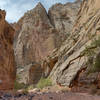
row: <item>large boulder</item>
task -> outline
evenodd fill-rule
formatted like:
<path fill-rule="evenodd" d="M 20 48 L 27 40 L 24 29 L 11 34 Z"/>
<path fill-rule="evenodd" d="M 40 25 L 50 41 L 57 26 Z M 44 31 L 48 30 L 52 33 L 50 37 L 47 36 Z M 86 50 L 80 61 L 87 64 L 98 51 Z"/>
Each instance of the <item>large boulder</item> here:
<path fill-rule="evenodd" d="M 13 43 L 14 29 L 5 21 L 5 17 L 6 13 L 5 11 L 0 10 L 0 90 L 6 90 L 13 89 L 14 85 L 14 84 L 16 73 L 15 63 L 14 60 L 15 62 L 14 58 Z"/>

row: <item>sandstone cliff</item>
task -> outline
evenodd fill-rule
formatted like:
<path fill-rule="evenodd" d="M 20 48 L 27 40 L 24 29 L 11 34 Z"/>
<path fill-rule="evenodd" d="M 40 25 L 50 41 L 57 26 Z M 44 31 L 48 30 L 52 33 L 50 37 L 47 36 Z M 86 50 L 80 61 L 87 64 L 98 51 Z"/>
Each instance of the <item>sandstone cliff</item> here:
<path fill-rule="evenodd" d="M 34 64 L 36 61 L 39 65 L 40 64 L 42 59 L 43 59 L 50 54 L 50 51 L 51 53 L 53 49 L 57 47 L 60 42 L 61 41 L 58 41 L 59 35 L 56 34 L 59 34 L 53 27 L 50 23 L 49 18 L 48 20 L 48 16 L 45 9 L 40 2 L 36 7 L 36 8 L 33 9 L 27 12 L 24 16 L 23 22 L 22 23 L 22 27 L 19 33 L 17 34 L 19 34 L 17 40 L 15 41 L 16 43 L 14 44 L 15 48 L 15 54 L 16 62 L 18 67 L 24 69 L 22 73 L 24 72 L 26 66 L 28 68 L 26 73 L 29 73 L 29 71 L 31 67 L 30 65 L 29 68 L 27 66 L 31 64 L 35 67 Z M 25 81 L 29 80 L 28 76 L 27 74 L 27 79 L 25 79 Z M 41 74 L 38 73 L 38 74 L 41 78 Z M 21 81 L 24 78 L 23 75 Z M 35 73 L 35 69 L 34 68 L 34 73 Z M 37 76 L 32 76 L 35 77 Z M 58 42 L 58 45 L 57 43 Z M 41 68 L 40 69 L 41 71 Z"/>
<path fill-rule="evenodd" d="M 49 10 L 48 13 L 50 20 L 53 26 L 62 34 L 66 35 L 68 37 L 70 34 L 74 24 L 75 24 L 75 23 L 77 16 L 78 11 L 80 7 L 81 1 L 80 0 L 72 3 L 60 4 L 61 3 L 53 5 Z"/>
<path fill-rule="evenodd" d="M 0 11 L 0 90 L 4 90 L 11 89 L 13 88 L 16 74 L 16 72 L 14 60 L 13 44 L 14 29 L 5 21 L 6 12 L 1 10 Z"/>
<path fill-rule="evenodd" d="M 70 37 L 63 43 L 59 50 L 58 50 L 51 55 L 56 55 L 52 58 L 54 59 L 54 57 L 58 58 L 57 64 L 56 62 L 54 66 L 54 67 L 50 75 L 54 83 L 59 84 L 65 86 L 69 86 L 69 87 L 73 86 L 74 83 L 76 79 L 78 79 L 77 82 L 85 85 L 87 84 L 89 85 L 93 83 L 96 79 L 98 80 L 97 74 L 96 71 L 93 73 L 91 73 L 88 75 L 85 73 L 89 71 L 89 67 L 91 69 L 94 63 L 94 65 L 96 64 L 96 60 L 94 61 L 95 58 L 98 58 L 100 50 L 99 45 L 99 40 L 98 38 L 100 34 L 100 5 L 99 0 L 83 0 L 80 10 L 78 13 L 78 17 L 77 19 Z M 91 53 L 93 50 L 92 55 L 87 56 L 87 53 Z M 91 62 L 89 66 L 89 61 Z M 93 44 L 95 43 L 96 45 Z M 98 42 L 95 42 L 96 41 Z"/>
<path fill-rule="evenodd" d="M 69 26 L 72 27 L 76 18 L 77 13 L 80 5 L 80 2 L 74 2 L 76 3 L 71 3 L 63 5 L 62 4 L 60 5 L 58 4 L 53 7 L 49 10 L 49 14 L 48 15 L 42 4 L 40 3 L 33 9 L 27 12 L 21 19 L 15 27 L 16 28 L 17 26 L 17 29 L 14 42 L 15 59 L 17 64 L 18 70 L 17 72 L 21 79 L 20 82 L 28 83 L 31 77 L 35 78 L 38 77 L 38 80 L 44 73 L 46 77 L 47 76 L 48 76 L 53 67 L 52 67 L 56 61 L 56 59 L 52 60 L 54 61 L 50 63 L 51 65 L 46 66 L 47 64 L 44 60 L 47 56 L 51 54 L 54 49 L 59 47 L 65 37 L 65 32 L 66 30 L 66 34 L 69 33 L 70 33 L 71 29 L 69 29 Z M 58 30 L 61 22 L 62 26 L 64 24 L 65 29 L 61 26 L 60 29 L 62 32 Z M 38 68 L 33 68 L 31 67 L 36 67 L 39 66 L 40 66 L 40 71 L 36 71 L 37 69 Z M 59 10 L 60 10 L 65 14 L 60 14 Z M 35 73 L 37 74 L 30 74 L 30 72 Z M 55 18 L 60 18 L 60 20 L 56 21 L 58 20 Z M 29 72 L 30 69 L 32 69 L 33 70 Z M 65 22 L 67 23 L 65 25 L 64 21 Z M 57 26 L 58 24 L 58 27 L 54 27 Z M 62 7 L 62 11 L 61 9 Z M 57 12 L 56 10 L 57 8 Z M 64 16 L 64 20 L 63 18 Z M 37 65 L 36 64 L 37 62 Z M 41 71 L 42 70 L 44 71 Z M 31 75 L 33 76 L 30 76 Z M 31 82 L 32 84 L 32 81 Z"/>

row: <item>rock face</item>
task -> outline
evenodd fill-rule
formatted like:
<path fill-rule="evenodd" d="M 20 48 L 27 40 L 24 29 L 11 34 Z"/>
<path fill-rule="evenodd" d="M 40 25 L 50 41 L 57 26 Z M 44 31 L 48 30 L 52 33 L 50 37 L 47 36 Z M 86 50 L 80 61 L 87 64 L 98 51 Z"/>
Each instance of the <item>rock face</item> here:
<path fill-rule="evenodd" d="M 48 15 L 45 9 L 41 3 L 38 4 L 35 8 L 31 10 L 26 13 L 25 14 L 18 23 L 17 26 L 14 26 L 18 28 L 16 35 L 15 34 L 14 48 L 16 61 L 18 69 L 18 74 L 21 78 L 21 76 L 23 77 L 20 79 L 25 80 L 22 82 L 26 84 L 27 82 L 31 83 L 28 75 L 27 79 L 25 76 L 27 75 L 23 75 L 24 71 L 27 69 L 26 73 L 28 74 L 30 69 L 33 69 L 31 65 L 33 63 L 37 63 L 41 65 L 38 74 L 41 76 L 39 77 L 43 76 L 39 72 L 41 72 L 41 68 L 42 69 L 44 76 L 47 77 L 51 71 L 54 65 L 57 60 L 55 59 L 49 62 L 45 62 L 45 58 L 52 53 L 52 51 L 56 48 L 58 48 L 64 39 L 65 36 L 63 31 L 61 32 L 60 33 L 58 29 L 62 22 L 63 25 L 64 23 L 65 31 L 68 29 L 69 29 L 69 24 L 72 28 L 72 23 L 73 25 L 74 21 L 76 19 L 76 14 L 78 11 L 78 10 L 80 4 L 81 3 L 77 2 L 71 4 L 71 3 L 59 6 L 61 5 L 58 4 L 56 5 L 49 10 L 49 14 Z M 65 15 L 61 14 L 61 17 L 59 13 L 60 13 L 58 9 L 60 9 L 62 8 L 61 12 L 62 10 L 64 14 Z M 55 17 L 61 18 L 62 20 L 57 21 Z M 66 17 L 74 16 L 75 15 L 75 18 L 72 17 L 68 19 Z M 63 30 L 63 28 L 61 25 L 60 29 Z M 30 77 L 36 77 L 32 74 L 29 74 L 33 76 Z M 37 68 L 34 68 L 34 71 L 37 70 Z M 59 25 L 58 27 L 53 27 L 56 26 Z M 69 32 L 71 30 L 68 30 L 68 34 Z M 66 11 L 67 9 L 67 13 L 66 15 Z M 66 22 L 66 26 L 65 24 L 64 22 Z M 28 65 L 28 68 L 24 68 L 27 67 Z M 72 8 L 70 7 L 71 5 L 72 7 Z M 56 13 L 55 14 L 55 15 L 52 14 Z M 39 65 L 34 65 L 37 66 Z M 64 16 L 64 20 L 63 18 Z M 70 24 L 69 22 L 70 20 Z M 21 69 L 21 73 L 20 71 Z M 32 72 L 31 70 L 30 72 Z M 21 74 L 19 74 L 20 72 Z M 74 12 L 75 10 L 75 13 Z"/>
<path fill-rule="evenodd" d="M 58 46 L 60 41 L 57 40 L 59 35 L 59 34 L 53 27 L 50 23 L 50 22 L 47 15 L 46 11 L 42 5 L 42 4 L 39 3 L 36 7 L 36 8 L 32 10 L 27 12 L 24 16 L 23 23 L 22 22 L 22 27 L 18 36 L 16 43 L 14 44 L 15 48 L 15 55 L 18 68 L 19 67 L 25 69 L 25 66 L 29 65 L 34 62 L 40 63 L 42 59 L 43 60 L 46 56 L 48 56 L 49 53 L 53 51 L 53 49 L 57 47 Z M 29 69 L 28 72 L 31 68 L 31 65 Z M 41 70 L 41 69 L 42 68 L 38 69 Z M 24 83 L 26 83 L 25 80 Z M 35 68 L 34 69 L 35 71 Z"/>
<path fill-rule="evenodd" d="M 72 3 L 67 3 L 63 5 L 64 4 L 56 4 L 49 9 L 48 13 L 50 20 L 53 25 L 58 31 L 59 32 L 62 34 L 64 34 L 68 36 L 70 34 L 74 24 L 75 24 L 75 22 L 77 17 L 78 9 L 79 11 L 81 1 L 80 0 Z"/>
<path fill-rule="evenodd" d="M 19 78 L 18 80 L 20 83 L 29 84 L 35 84 L 39 81 L 37 80 L 40 80 L 41 77 L 39 76 L 42 76 L 43 70 L 41 67 L 42 66 L 38 63 L 32 63 L 30 64 L 23 67 L 25 68 L 21 68 L 21 67 L 17 69 L 17 74 Z"/>
<path fill-rule="evenodd" d="M 13 44 L 14 29 L 5 21 L 5 17 L 6 13 L 5 11 L 0 10 L 0 90 L 6 90 L 11 89 L 13 88 L 16 74 L 16 72 L 14 60 Z"/>
<path fill-rule="evenodd" d="M 43 6 L 39 3 L 36 7 L 36 8 L 30 11 L 25 14 L 22 26 L 22 29 L 21 29 L 17 39 L 17 42 L 15 48 L 15 53 L 17 64 L 17 66 L 22 66 L 27 65 L 34 61 L 38 62 L 42 61 L 40 60 L 46 57 L 44 56 L 47 56 L 50 52 L 51 51 L 56 47 L 57 47 L 55 40 L 56 41 L 55 35 L 58 34 L 55 29 L 51 25 L 46 12 Z"/>
<path fill-rule="evenodd" d="M 53 82 L 61 85 L 72 86 L 73 82 L 76 78 L 79 73 L 84 69 L 87 68 L 88 57 L 83 53 L 87 46 L 91 45 L 92 41 L 96 38 L 99 37 L 100 33 L 100 5 L 99 0 L 83 0 L 80 10 L 78 14 L 78 17 L 75 25 L 74 26 L 73 30 L 70 37 L 63 43 L 61 47 L 55 54 L 56 56 L 54 57 L 58 57 L 58 60 L 53 69 L 50 75 L 51 79 L 52 77 Z"/>

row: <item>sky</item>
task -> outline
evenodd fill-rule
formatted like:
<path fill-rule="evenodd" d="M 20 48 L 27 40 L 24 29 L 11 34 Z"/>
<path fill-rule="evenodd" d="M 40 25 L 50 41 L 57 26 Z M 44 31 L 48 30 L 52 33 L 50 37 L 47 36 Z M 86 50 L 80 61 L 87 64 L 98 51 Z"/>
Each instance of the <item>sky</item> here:
<path fill-rule="evenodd" d="M 58 3 L 62 3 L 63 4 L 68 2 L 72 2 L 75 0 L 0 0 L 0 9 L 6 10 L 7 14 L 6 16 L 6 20 L 11 23 L 16 22 L 24 15 L 24 13 L 33 8 L 39 3 L 37 2 L 41 2 L 43 4 L 47 11 L 48 11 L 48 10 L 53 4 Z"/>

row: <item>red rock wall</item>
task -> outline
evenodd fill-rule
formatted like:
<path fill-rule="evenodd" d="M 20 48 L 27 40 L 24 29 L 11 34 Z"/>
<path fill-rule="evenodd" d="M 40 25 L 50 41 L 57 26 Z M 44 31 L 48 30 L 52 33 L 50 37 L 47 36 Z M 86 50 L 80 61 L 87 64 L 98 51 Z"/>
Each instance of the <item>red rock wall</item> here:
<path fill-rule="evenodd" d="M 5 11 L 0 10 L 0 90 L 5 90 L 12 89 L 14 85 L 14 82 L 16 74 L 14 59 L 13 45 L 13 41 L 14 29 L 5 21 L 5 17 L 6 13 Z"/>

